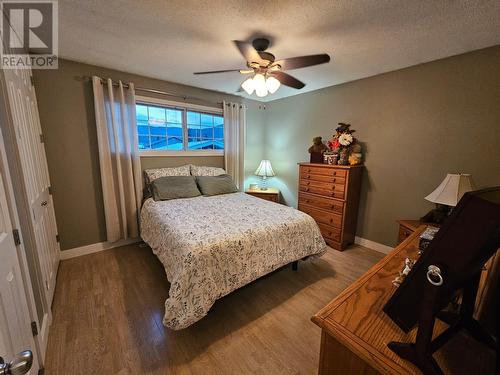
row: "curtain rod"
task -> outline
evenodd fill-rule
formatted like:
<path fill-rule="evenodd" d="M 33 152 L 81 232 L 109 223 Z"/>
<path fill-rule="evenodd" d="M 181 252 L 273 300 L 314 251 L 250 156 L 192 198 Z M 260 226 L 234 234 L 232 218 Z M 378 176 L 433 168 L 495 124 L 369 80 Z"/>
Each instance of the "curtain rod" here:
<path fill-rule="evenodd" d="M 184 100 L 189 100 L 189 99 L 203 102 L 220 107 L 223 105 L 223 102 L 212 102 L 205 99 L 192 96 L 178 94 L 165 91 L 140 87 L 135 87 L 135 90 L 145 92 L 174 97 L 181 98 Z M 76 76 L 75 79 L 81 81 L 85 81 L 92 82 L 92 77 L 90 76 Z M 112 80 L 113 86 L 118 86 L 119 82 Z M 128 89 L 129 85 L 130 84 L 122 82 L 122 85 Z M 99 77 L 103 83 L 107 83 L 107 80 Z"/>

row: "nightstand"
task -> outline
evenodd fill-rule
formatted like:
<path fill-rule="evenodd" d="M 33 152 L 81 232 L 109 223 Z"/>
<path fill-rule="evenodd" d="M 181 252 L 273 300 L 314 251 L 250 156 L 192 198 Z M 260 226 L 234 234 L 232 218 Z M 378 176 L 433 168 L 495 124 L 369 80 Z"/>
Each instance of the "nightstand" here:
<path fill-rule="evenodd" d="M 280 199 L 280 192 L 278 189 L 274 188 L 268 188 L 267 190 L 253 189 L 249 189 L 245 191 L 245 193 L 259 198 L 274 202 L 279 203 Z"/>
<path fill-rule="evenodd" d="M 439 227 L 441 226 L 439 224 L 431 223 L 424 223 L 419 220 L 397 220 L 397 221 L 399 225 L 398 240 L 397 244 L 399 245 L 402 242 L 414 232 L 422 225 L 425 225 Z"/>

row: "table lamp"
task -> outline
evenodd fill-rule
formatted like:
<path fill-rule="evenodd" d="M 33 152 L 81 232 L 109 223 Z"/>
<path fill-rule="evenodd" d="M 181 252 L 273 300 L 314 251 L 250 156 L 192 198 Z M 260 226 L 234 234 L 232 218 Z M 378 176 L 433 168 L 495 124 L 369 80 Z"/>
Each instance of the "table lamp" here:
<path fill-rule="evenodd" d="M 450 213 L 453 207 L 455 207 L 465 193 L 474 190 L 474 185 L 470 174 L 448 174 L 437 188 L 425 198 L 427 200 L 436 204 L 436 208 L 432 210 L 421 219 L 420 221 L 432 223 L 441 224 Z"/>
<path fill-rule="evenodd" d="M 272 168 L 271 163 L 269 160 L 262 160 L 259 166 L 255 172 L 255 175 L 260 176 L 262 177 L 261 190 L 267 190 L 267 177 L 271 177 L 275 176 L 275 174 Z"/>

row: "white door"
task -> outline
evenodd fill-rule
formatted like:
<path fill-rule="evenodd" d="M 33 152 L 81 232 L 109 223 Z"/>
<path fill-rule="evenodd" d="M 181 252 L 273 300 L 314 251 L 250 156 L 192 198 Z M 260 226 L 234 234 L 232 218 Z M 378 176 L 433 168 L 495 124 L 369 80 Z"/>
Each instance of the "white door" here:
<path fill-rule="evenodd" d="M 4 181 L 5 177 L 2 171 L 0 175 L 0 355 L 7 362 L 11 361 L 17 353 L 26 350 L 30 350 L 36 356 L 35 344 L 31 330 L 30 316 L 18 258 L 14 241 L 11 222 L 6 198 Z M 28 374 L 37 374 L 38 370 L 38 360 L 34 357 L 33 366 Z"/>
<path fill-rule="evenodd" d="M 15 140 L 20 161 L 26 196 L 25 198 L 29 205 L 31 217 L 31 226 L 35 240 L 38 259 L 42 278 L 41 283 L 44 287 L 47 306 L 51 306 L 55 287 L 60 248 L 57 238 L 57 230 L 52 197 L 49 192 L 50 184 L 49 176 L 35 92 L 31 79 L 31 70 L 10 70 L 4 70 L 4 74 L 15 133 Z"/>

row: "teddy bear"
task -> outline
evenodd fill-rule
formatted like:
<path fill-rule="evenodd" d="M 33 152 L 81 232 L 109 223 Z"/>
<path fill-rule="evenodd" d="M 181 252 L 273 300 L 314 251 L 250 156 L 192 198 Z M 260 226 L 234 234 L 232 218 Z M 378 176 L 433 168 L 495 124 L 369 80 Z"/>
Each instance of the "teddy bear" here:
<path fill-rule="evenodd" d="M 307 150 L 310 154 L 310 162 L 313 163 L 323 163 L 323 153 L 328 150 L 328 148 L 322 141 L 322 137 L 314 137 L 313 140 L 313 145 Z"/>
<path fill-rule="evenodd" d="M 308 150 L 309 153 L 323 153 L 328 150 L 328 148 L 322 141 L 322 137 L 314 137 L 313 140 L 313 144 Z"/>
<path fill-rule="evenodd" d="M 361 164 L 362 159 L 362 155 L 361 150 L 362 152 L 362 146 L 358 143 L 354 143 L 350 148 L 350 153 L 349 158 L 348 160 L 350 165 L 354 165 Z"/>

